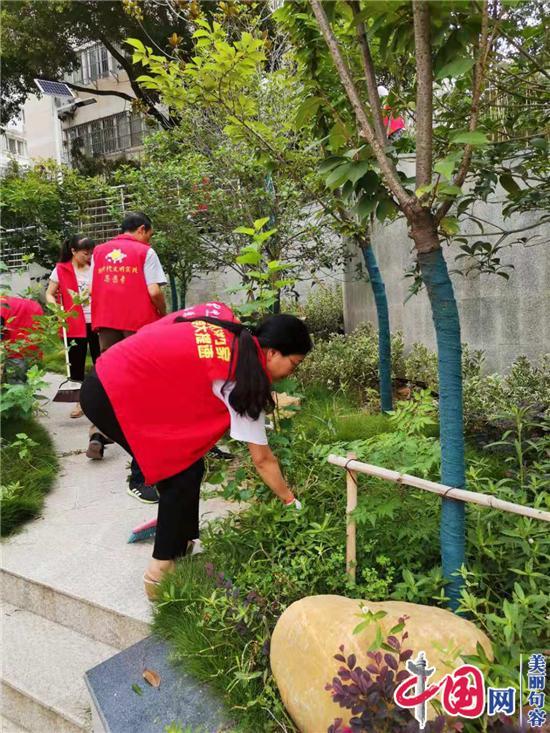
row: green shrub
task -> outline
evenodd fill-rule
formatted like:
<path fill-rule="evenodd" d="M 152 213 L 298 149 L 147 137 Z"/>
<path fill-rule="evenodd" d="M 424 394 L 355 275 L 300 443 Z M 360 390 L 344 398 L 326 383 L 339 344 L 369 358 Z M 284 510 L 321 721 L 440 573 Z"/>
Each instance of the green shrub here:
<path fill-rule="evenodd" d="M 32 418 L 3 421 L 2 430 L 1 454 L 2 470 L 0 530 L 1 537 L 12 533 L 24 522 L 39 515 L 42 508 L 44 497 L 53 484 L 57 471 L 58 464 L 51 440 L 46 430 Z"/>
<path fill-rule="evenodd" d="M 309 292 L 305 304 L 302 309 L 302 314 L 312 334 L 318 339 L 326 339 L 335 334 L 343 333 L 344 329 L 343 304 L 342 286 L 331 287 L 321 284 Z"/>
<path fill-rule="evenodd" d="M 507 375 L 494 374 L 483 376 L 478 371 L 464 381 L 464 410 L 466 427 L 469 431 L 484 430 L 488 424 L 494 424 L 498 430 L 501 417 L 515 408 L 527 408 L 532 415 L 542 415 L 550 410 L 550 355 L 544 355 L 538 364 L 531 364 L 526 357 L 521 356 L 514 362 Z"/>
<path fill-rule="evenodd" d="M 465 427 L 469 433 L 484 432 L 492 425 L 492 436 L 503 427 L 498 420 L 499 415 L 512 407 L 530 407 L 533 414 L 542 414 L 550 409 L 550 355 L 543 356 L 538 364 L 531 364 L 526 357 L 518 357 L 505 377 L 498 374 L 482 375 L 483 353 L 463 345 L 462 359 Z M 333 392 L 339 391 L 354 395 L 374 412 L 380 410 L 375 396 L 379 387 L 377 331 L 371 323 L 365 323 L 350 334 L 332 336 L 329 340 L 318 342 L 301 366 L 298 375 L 303 388 L 319 385 Z M 406 355 L 401 333 L 392 335 L 392 378 L 409 381 L 412 385 L 424 386 L 436 393 L 438 389 L 437 356 L 422 344 L 415 343 Z"/>
<path fill-rule="evenodd" d="M 330 340 L 317 343 L 314 349 L 301 365 L 298 375 L 302 385 L 319 384 L 331 390 L 353 391 L 363 395 L 369 389 L 378 388 L 378 338 L 376 329 L 371 323 L 365 323 L 350 334 L 333 336 Z M 404 344 L 399 333 L 392 336 L 392 376 L 396 376 L 402 360 Z"/>

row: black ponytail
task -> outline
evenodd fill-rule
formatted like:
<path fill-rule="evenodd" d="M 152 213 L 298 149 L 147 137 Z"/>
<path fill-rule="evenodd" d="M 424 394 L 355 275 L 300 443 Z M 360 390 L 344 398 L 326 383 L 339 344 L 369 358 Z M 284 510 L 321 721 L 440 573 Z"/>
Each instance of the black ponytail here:
<path fill-rule="evenodd" d="M 66 238 L 61 245 L 59 261 L 62 263 L 71 261 L 73 256 L 73 249 L 78 251 L 85 250 L 93 250 L 94 246 L 94 242 L 90 239 L 80 234 L 75 234 Z"/>
<path fill-rule="evenodd" d="M 272 411 L 275 406 L 271 392 L 271 383 L 264 369 L 253 337 L 256 336 L 261 347 L 275 349 L 285 356 L 292 354 L 306 355 L 313 347 L 306 325 L 293 315 L 279 314 L 266 318 L 257 329 L 247 327 L 242 324 L 205 316 L 198 316 L 190 318 L 176 317 L 174 322 L 182 322 L 203 321 L 223 328 L 235 336 L 229 366 L 228 378 L 223 387 L 222 393 L 230 382 L 236 383 L 229 397 L 229 403 L 238 414 L 247 415 L 255 421 L 263 410 Z M 233 371 L 236 344 L 238 344 L 236 365 Z"/>

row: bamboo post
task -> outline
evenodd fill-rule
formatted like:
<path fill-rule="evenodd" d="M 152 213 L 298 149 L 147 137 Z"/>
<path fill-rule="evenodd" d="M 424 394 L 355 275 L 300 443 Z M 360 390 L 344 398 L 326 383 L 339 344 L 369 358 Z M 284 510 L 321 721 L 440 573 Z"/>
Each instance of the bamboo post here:
<path fill-rule="evenodd" d="M 513 503 L 480 493 L 451 487 L 421 478 L 350 459 L 350 453 L 347 458 L 331 454 L 328 458 L 329 463 L 344 468 L 348 473 L 348 482 L 351 475 L 356 476 L 357 472 L 362 473 L 386 480 L 424 490 L 449 498 L 465 502 L 469 502 L 496 509 L 543 521 L 550 522 L 550 512 L 535 508 Z"/>
<path fill-rule="evenodd" d="M 352 584 L 356 583 L 356 524 L 355 520 L 351 515 L 357 506 L 357 473 L 348 468 L 347 463 L 356 459 L 356 454 L 352 452 L 347 454 L 346 468 L 347 472 L 346 482 L 347 494 L 346 517 L 346 572 Z"/>

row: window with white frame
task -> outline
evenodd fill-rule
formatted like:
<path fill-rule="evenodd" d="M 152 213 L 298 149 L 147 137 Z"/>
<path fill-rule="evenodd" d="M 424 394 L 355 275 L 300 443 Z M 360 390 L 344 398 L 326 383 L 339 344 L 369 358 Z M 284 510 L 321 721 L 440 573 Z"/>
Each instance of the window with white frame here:
<path fill-rule="evenodd" d="M 131 148 L 140 147 L 143 143 L 143 139 L 146 129 L 144 120 L 140 115 L 129 112 L 124 112 L 72 127 L 67 130 L 68 139 L 71 146 L 76 145 L 88 156 L 108 155 L 113 153 L 122 152 Z"/>
<path fill-rule="evenodd" d="M 72 78 L 73 83 L 78 84 L 87 85 L 95 81 L 100 78 L 108 77 L 110 68 L 109 61 L 109 54 L 105 46 L 101 43 L 98 43 L 76 52 L 79 58 L 79 69 L 73 73 Z"/>
<path fill-rule="evenodd" d="M 27 150 L 26 141 L 9 135 L 3 135 L 1 139 L 1 148 L 9 153 L 9 154 L 21 157 L 25 157 L 27 154 Z"/>

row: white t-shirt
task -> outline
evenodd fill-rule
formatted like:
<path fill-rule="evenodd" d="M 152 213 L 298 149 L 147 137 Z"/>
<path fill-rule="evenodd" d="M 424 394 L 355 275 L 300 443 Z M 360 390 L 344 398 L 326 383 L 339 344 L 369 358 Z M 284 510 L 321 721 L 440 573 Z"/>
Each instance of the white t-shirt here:
<path fill-rule="evenodd" d="M 82 304 L 82 306 L 84 317 L 86 323 L 91 323 L 91 303 L 90 292 L 92 277 L 92 269 L 88 266 L 82 269 L 78 269 L 73 266 L 77 282 L 79 296 L 86 299 Z M 58 285 L 59 281 L 56 267 L 55 267 L 52 272 L 49 279 Z"/>
<path fill-rule="evenodd" d="M 145 280 L 147 285 L 155 284 L 164 285 L 168 282 L 157 254 L 152 248 L 149 248 L 147 252 L 144 267 L 144 272 Z M 91 266 L 91 272 L 93 273 L 94 262 L 92 255 Z"/>
<path fill-rule="evenodd" d="M 231 423 L 230 426 L 230 435 L 233 439 L 258 445 L 268 445 L 265 423 L 265 414 L 263 410 L 255 421 L 246 415 L 239 415 L 229 403 L 229 398 L 231 391 L 234 387 L 234 383 L 229 383 L 223 395 L 221 390 L 224 384 L 224 380 L 214 380 L 212 387 L 214 395 L 224 402 L 230 414 Z"/>

